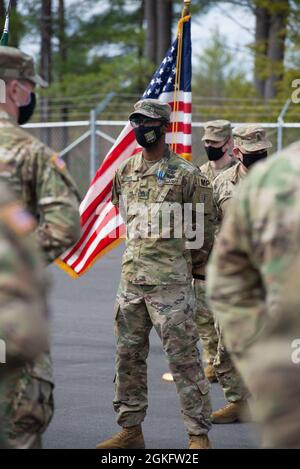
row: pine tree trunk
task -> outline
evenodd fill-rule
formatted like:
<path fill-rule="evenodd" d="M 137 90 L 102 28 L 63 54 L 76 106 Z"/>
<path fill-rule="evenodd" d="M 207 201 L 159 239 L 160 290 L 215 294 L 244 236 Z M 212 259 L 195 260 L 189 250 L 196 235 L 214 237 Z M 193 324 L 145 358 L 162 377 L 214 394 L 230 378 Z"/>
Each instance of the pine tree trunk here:
<path fill-rule="evenodd" d="M 146 31 L 145 46 L 145 50 L 144 54 L 146 59 L 147 59 L 156 65 L 157 49 L 157 11 L 156 7 L 157 5 L 156 0 L 145 0 L 145 5 L 144 12 L 145 10 Z"/>
<path fill-rule="evenodd" d="M 273 12 L 271 16 L 269 35 L 268 61 L 269 71 L 265 86 L 265 99 L 272 99 L 276 97 L 277 93 L 277 82 L 282 79 L 284 68 L 285 46 L 286 35 L 288 14 L 289 14 L 289 0 L 273 0 L 272 4 Z"/>
<path fill-rule="evenodd" d="M 52 35 L 53 31 L 52 24 L 52 0 L 42 0 L 41 5 L 41 18 L 40 22 L 41 40 L 41 63 L 40 72 L 42 77 L 50 84 L 52 81 Z M 42 122 L 48 122 L 50 118 L 49 102 L 47 98 L 43 97 L 41 100 L 41 118 Z M 43 139 L 45 143 L 50 144 L 50 132 L 46 128 L 43 132 Z"/>
<path fill-rule="evenodd" d="M 172 28 L 173 6 L 173 0 L 157 0 L 157 43 L 156 64 L 159 65 L 162 61 L 171 45 L 172 35 Z"/>
<path fill-rule="evenodd" d="M 59 49 L 60 62 L 59 73 L 59 79 L 61 83 L 61 89 L 63 95 L 64 93 L 64 65 L 67 60 L 67 54 L 66 31 L 65 0 L 59 0 L 58 9 L 58 27 Z M 69 136 L 67 127 L 62 127 L 62 150 L 68 146 L 68 142 Z M 60 111 L 61 116 L 61 120 L 64 122 L 68 121 L 68 109 L 63 99 Z M 69 163 L 68 154 L 65 158 L 65 162 Z"/>
<path fill-rule="evenodd" d="M 255 63 L 254 82 L 256 90 L 259 96 L 264 97 L 266 78 L 265 74 L 267 65 L 266 66 L 266 61 L 268 48 L 268 44 L 270 25 L 270 15 L 269 11 L 265 8 L 258 6 L 255 9 L 256 24 L 255 35 Z"/>
<path fill-rule="evenodd" d="M 0 0 L 0 35 L 2 35 L 5 19 L 5 5 L 4 0 Z"/>

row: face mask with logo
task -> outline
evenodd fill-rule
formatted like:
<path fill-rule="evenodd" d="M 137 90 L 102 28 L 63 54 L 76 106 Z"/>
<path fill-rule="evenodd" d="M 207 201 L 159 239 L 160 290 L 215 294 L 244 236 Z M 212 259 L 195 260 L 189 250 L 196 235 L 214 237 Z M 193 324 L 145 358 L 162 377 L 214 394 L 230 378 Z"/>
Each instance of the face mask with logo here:
<path fill-rule="evenodd" d="M 139 127 L 135 128 L 134 129 L 136 139 L 139 145 L 144 148 L 148 148 L 152 146 L 156 143 L 157 143 L 163 134 L 162 130 L 162 126 L 146 126 L 140 125 Z"/>
<path fill-rule="evenodd" d="M 261 160 L 266 159 L 268 154 L 267 151 L 263 151 L 265 152 L 255 153 L 243 154 L 243 160 L 242 162 L 243 164 L 247 169 L 257 162 Z"/>
<path fill-rule="evenodd" d="M 28 100 L 27 104 L 23 105 L 18 105 L 19 113 L 18 121 L 19 125 L 23 125 L 27 123 L 31 118 L 34 112 L 36 105 L 36 96 L 34 92 L 29 92 Z M 26 88 L 19 84 L 19 87 L 23 90 L 28 92 L 27 88 Z"/>

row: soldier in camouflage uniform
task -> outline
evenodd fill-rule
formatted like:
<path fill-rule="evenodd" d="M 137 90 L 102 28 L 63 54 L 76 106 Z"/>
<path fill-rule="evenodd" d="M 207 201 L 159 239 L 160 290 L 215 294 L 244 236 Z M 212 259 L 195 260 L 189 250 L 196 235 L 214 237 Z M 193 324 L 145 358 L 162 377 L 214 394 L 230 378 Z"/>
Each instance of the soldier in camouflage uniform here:
<path fill-rule="evenodd" d="M 114 407 L 119 425 L 123 427 L 122 431 L 110 439 L 99 444 L 96 448 L 144 448 L 144 442 L 141 426 L 146 414 L 147 404 L 147 359 L 149 348 L 149 335 L 153 325 L 161 340 L 178 391 L 184 421 L 190 437 L 190 448 L 210 448 L 207 434 L 210 428 L 211 409 L 209 395 L 209 384 L 204 374 L 197 344 L 199 337 L 194 319 L 195 303 L 192 287 L 192 275 L 206 263 L 213 241 L 213 225 L 210 219 L 212 207 L 212 190 L 208 180 L 192 165 L 171 151 L 165 143 L 165 135 L 170 119 L 171 107 L 156 100 L 142 100 L 135 105 L 135 111 L 130 117 L 139 144 L 143 147 L 143 151 L 123 163 L 116 173 L 113 186 L 113 203 L 121 208 L 121 200 L 125 197 L 124 217 L 127 227 L 127 247 L 123 259 L 121 282 L 117 297 L 115 316 L 115 329 L 117 344 L 116 369 L 116 381 Z M 184 225 L 177 217 L 182 216 L 184 203 L 191 203 L 194 217 L 200 206 L 204 208 L 204 223 L 196 224 L 197 228 L 204 230 L 204 244 L 197 249 L 188 249 L 186 243 L 189 238 L 184 233 L 177 237 L 175 229 Z M 155 213 L 161 218 L 164 208 L 177 204 L 180 212 L 171 216 L 170 231 L 165 232 L 164 227 L 152 236 L 147 232 L 154 227 L 153 217 L 148 224 L 148 215 Z M 146 215 L 139 220 L 139 210 Z"/>
<path fill-rule="evenodd" d="M 0 447 L 8 447 L 8 435 L 12 409 L 10 405 L 12 401 L 9 397 L 9 393 L 15 392 L 14 385 L 18 381 L 19 369 L 23 364 L 28 363 L 34 359 L 41 353 L 48 349 L 48 323 L 46 303 L 46 280 L 42 262 L 36 251 L 36 244 L 32 238 L 32 234 L 36 224 L 32 217 L 21 205 L 5 184 L 1 181 L 0 186 L 0 319 L 0 334 L 1 346 L 5 343 L 5 364 L 0 363 Z M 15 405 L 21 405 L 22 401 L 18 401 Z"/>
<path fill-rule="evenodd" d="M 263 425 L 263 440 L 266 447 L 300 448 L 300 408 L 299 403 L 300 381 L 299 354 L 300 323 L 299 312 L 300 232 L 300 142 L 296 142 L 278 155 L 269 158 L 266 162 L 256 165 L 241 185 L 228 210 L 212 255 L 208 271 L 208 292 L 210 303 L 222 326 L 226 346 L 256 400 L 256 417 Z"/>
<path fill-rule="evenodd" d="M 44 81 L 35 73 L 33 61 L 31 57 L 14 48 L 0 46 L 0 78 L 6 82 L 6 103 L 0 105 L 0 178 L 9 181 L 10 186 L 37 221 L 35 236 L 44 256 L 45 262 L 50 264 L 78 239 L 80 232 L 79 209 L 79 193 L 62 160 L 49 148 L 20 128 L 18 124 L 25 124 L 34 112 L 35 98 L 34 90 L 36 85 L 46 86 Z M 9 443 L 16 448 L 26 448 L 39 447 L 41 443 L 41 434 L 46 428 L 53 414 L 53 398 L 52 393 L 53 385 L 52 366 L 50 356 L 46 354 L 32 365 L 25 368 L 15 397 L 19 399 L 21 392 L 24 405 L 20 408 L 15 406 L 14 426 Z M 39 405 L 40 411 L 32 415 L 34 407 Z M 35 382 L 35 390 L 31 390 Z"/>
<path fill-rule="evenodd" d="M 205 123 L 204 128 L 204 135 L 202 139 L 209 161 L 201 166 L 200 170 L 208 179 L 212 183 L 218 175 L 235 165 L 236 161 L 231 155 L 233 144 L 231 125 L 230 121 L 222 120 L 216 120 Z M 208 307 L 206 303 L 205 292 L 205 271 L 194 278 L 194 288 L 197 306 L 196 321 L 205 357 L 207 361 L 207 366 L 204 371 L 208 379 L 213 383 L 217 380 L 213 364 L 215 358 L 217 354 L 218 336 L 215 327 L 213 314 Z"/>
<path fill-rule="evenodd" d="M 213 183 L 214 197 L 215 206 L 217 210 L 217 218 L 221 220 L 239 182 L 246 177 L 249 168 L 258 161 L 267 157 L 267 150 L 272 146 L 271 142 L 267 139 L 265 131 L 261 127 L 250 125 L 252 126 L 240 126 L 233 129 L 234 145 L 233 153 L 239 161 L 237 165 L 224 172 L 215 179 Z M 216 326 L 219 338 L 218 351 L 214 364 L 218 380 L 222 387 L 228 404 L 213 413 L 212 419 L 214 423 L 232 423 L 236 421 L 242 421 L 249 418 L 249 410 L 247 404 L 247 399 L 249 394 L 224 345 L 222 334 L 218 321 L 216 321 Z"/>

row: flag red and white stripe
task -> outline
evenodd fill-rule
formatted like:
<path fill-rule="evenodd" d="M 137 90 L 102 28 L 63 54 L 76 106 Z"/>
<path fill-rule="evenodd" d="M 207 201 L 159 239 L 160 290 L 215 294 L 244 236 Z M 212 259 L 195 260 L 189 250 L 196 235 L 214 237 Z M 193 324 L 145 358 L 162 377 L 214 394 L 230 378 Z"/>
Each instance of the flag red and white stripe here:
<path fill-rule="evenodd" d="M 98 170 L 80 207 L 82 234 L 80 240 L 57 261 L 58 265 L 68 272 L 72 277 L 77 277 L 85 273 L 97 259 L 118 244 L 125 235 L 125 227 L 117 210 L 111 202 L 111 193 L 113 177 L 120 164 L 140 151 L 135 139 L 135 135 L 130 123 L 128 123 L 109 152 Z M 183 42 L 182 46 L 185 53 L 181 66 L 180 90 L 175 92 L 176 82 L 176 64 L 178 48 L 178 37 L 157 71 L 142 98 L 157 98 L 170 104 L 172 108 L 171 123 L 166 141 L 176 153 L 188 159 L 192 152 L 192 112 L 190 36 L 190 18 L 188 16 L 184 26 Z M 185 36 L 187 39 L 184 45 Z"/>

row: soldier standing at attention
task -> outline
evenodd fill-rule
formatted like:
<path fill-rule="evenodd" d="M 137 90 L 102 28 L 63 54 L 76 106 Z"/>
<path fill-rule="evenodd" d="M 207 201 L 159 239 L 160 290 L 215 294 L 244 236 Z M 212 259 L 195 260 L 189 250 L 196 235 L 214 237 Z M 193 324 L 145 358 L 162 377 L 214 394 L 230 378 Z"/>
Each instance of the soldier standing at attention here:
<path fill-rule="evenodd" d="M 34 111 L 36 100 L 34 92 L 36 85 L 46 86 L 45 82 L 36 74 L 32 58 L 15 48 L 0 46 L 0 79 L 4 80 L 6 91 L 6 102 L 0 105 L 0 178 L 7 181 L 17 196 L 37 222 L 35 237 L 44 257 L 45 263 L 50 264 L 75 243 L 80 234 L 79 205 L 80 195 L 63 161 L 53 151 L 20 127 L 30 119 Z M 13 402 L 15 414 L 13 418 L 14 423 L 10 436 L 10 445 L 14 448 L 39 448 L 41 444 L 41 435 L 47 427 L 53 414 L 53 380 L 50 354 L 45 354 L 34 362 L 24 367 L 15 396 L 11 395 L 12 400 L 22 400 L 22 407 Z"/>
<path fill-rule="evenodd" d="M 202 139 L 207 155 L 209 161 L 200 167 L 201 173 L 205 175 L 212 184 L 216 177 L 224 171 L 230 168 L 236 164 L 236 160 L 230 155 L 233 145 L 231 122 L 224 120 L 216 120 L 205 123 L 204 128 L 204 135 Z M 205 271 L 194 278 L 194 288 L 196 299 L 197 308 L 196 315 L 196 322 L 203 347 L 204 355 L 207 361 L 207 366 L 204 371 L 210 382 L 217 381 L 215 371 L 213 366 L 214 360 L 217 354 L 218 340 L 218 336 L 215 327 L 215 322 L 213 314 L 209 309 L 206 302 L 205 294 Z"/>
<path fill-rule="evenodd" d="M 212 203 L 212 191 L 208 180 L 191 164 L 171 151 L 164 141 L 170 119 L 171 107 L 155 99 L 138 101 L 130 118 L 138 142 L 144 150 L 123 163 L 116 173 L 113 185 L 113 203 L 121 208 L 121 199 L 125 199 L 125 217 L 127 228 L 127 248 L 124 254 L 120 287 L 117 295 L 115 317 L 115 329 L 117 345 L 114 407 L 118 423 L 124 429 L 111 438 L 97 445 L 97 449 L 114 448 L 145 448 L 141 425 L 145 417 L 147 408 L 147 358 L 149 350 L 149 335 L 153 325 L 161 340 L 178 391 L 184 421 L 190 440 L 189 449 L 205 449 L 211 446 L 207 435 L 211 425 L 210 421 L 211 409 L 209 395 L 209 383 L 205 377 L 197 345 L 199 337 L 194 319 L 195 301 L 192 285 L 192 277 L 206 262 L 213 243 L 213 227 L 211 219 Z M 183 233 L 176 238 L 175 228 L 183 228 L 182 215 L 185 203 L 191 205 L 194 216 L 201 206 L 202 214 L 201 227 L 204 232 L 204 243 L 197 249 L 187 249 L 186 243 L 190 238 Z M 161 215 L 164 207 L 176 204 L 181 213 L 171 216 L 169 233 L 160 232 L 154 236 L 143 236 L 141 225 L 145 219 L 138 219 L 139 212 L 146 214 L 146 218 L 155 211 Z M 154 226 L 146 222 L 146 231 Z"/>
<path fill-rule="evenodd" d="M 16 199 L 4 182 L 0 182 L 0 332 L 1 350 L 4 354 L 0 361 L 0 448 L 9 448 L 9 430 L 11 422 L 12 404 L 11 393 L 15 394 L 15 387 L 19 381 L 19 369 L 36 358 L 49 347 L 48 328 L 48 313 L 46 303 L 46 277 L 43 264 L 32 235 L 35 227 L 35 221 Z M 14 404 L 22 405 L 24 401 L 20 400 Z"/>
<path fill-rule="evenodd" d="M 263 425 L 263 446 L 275 448 L 300 448 L 300 407 L 299 403 L 300 381 L 299 354 L 300 323 L 299 308 L 300 238 L 300 141 L 256 166 L 242 183 L 225 215 L 225 219 L 215 245 L 208 269 L 208 299 L 221 325 L 226 346 L 243 377 L 255 400 L 255 418 Z"/>
<path fill-rule="evenodd" d="M 253 126 L 239 126 L 233 130 L 234 143 L 233 154 L 239 160 L 238 164 L 219 175 L 213 182 L 213 194 L 219 220 L 222 220 L 235 191 L 239 183 L 247 176 L 249 168 L 258 161 L 266 158 L 268 149 L 272 146 L 271 142 L 267 139 L 265 131 L 261 127 Z M 247 402 L 249 393 L 239 373 L 236 369 L 225 347 L 221 328 L 219 323 L 216 319 L 216 327 L 219 339 L 217 355 L 214 362 L 214 366 L 218 380 L 222 387 L 228 404 L 216 411 L 212 415 L 212 421 L 217 424 L 230 423 L 247 420 L 251 417 Z"/>

